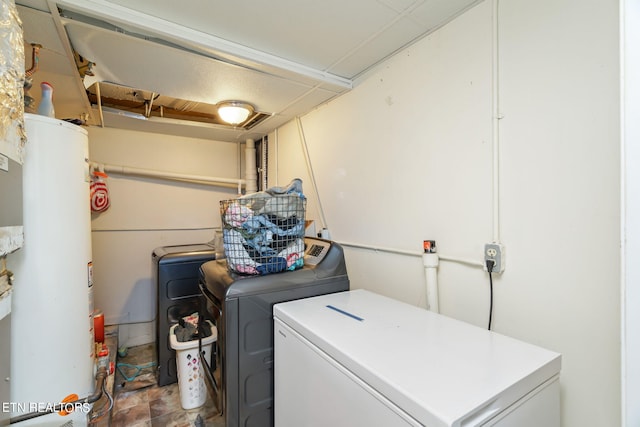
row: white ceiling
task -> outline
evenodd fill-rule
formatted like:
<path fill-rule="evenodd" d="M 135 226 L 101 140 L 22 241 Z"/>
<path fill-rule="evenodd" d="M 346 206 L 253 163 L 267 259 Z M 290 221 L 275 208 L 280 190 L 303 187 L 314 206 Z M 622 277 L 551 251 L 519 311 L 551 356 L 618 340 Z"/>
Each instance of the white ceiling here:
<path fill-rule="evenodd" d="M 441 26 L 479 0 L 232 0 L 135 0 L 16 0 L 24 28 L 26 65 L 31 66 L 29 42 L 42 43 L 40 70 L 33 76 L 36 82 L 46 79 L 54 85 L 57 117 L 76 118 L 88 113 L 90 123 L 100 124 L 101 119 L 95 107 L 91 109 L 83 89 L 95 81 L 105 81 L 178 98 L 213 104 L 223 100 L 234 99 L 250 102 L 257 110 L 272 115 L 250 130 L 224 128 L 216 125 L 190 124 L 156 118 L 146 122 L 108 113 L 103 114 L 104 125 L 230 141 L 258 138 L 284 123 L 349 90 L 356 78 L 397 51 Z M 95 77 L 80 78 L 72 56 L 72 49 L 94 64 Z M 37 97 L 39 90 L 34 87 L 32 96 Z"/>

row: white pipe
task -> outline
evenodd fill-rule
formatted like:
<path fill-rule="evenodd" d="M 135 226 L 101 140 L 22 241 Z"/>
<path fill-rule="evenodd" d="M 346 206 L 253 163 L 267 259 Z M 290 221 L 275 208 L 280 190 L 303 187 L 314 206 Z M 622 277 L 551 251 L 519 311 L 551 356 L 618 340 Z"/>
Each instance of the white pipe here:
<path fill-rule="evenodd" d="M 261 189 L 268 189 L 267 176 L 268 168 L 267 164 L 268 160 L 268 136 L 262 138 L 261 145 L 261 168 L 262 176 Z"/>
<path fill-rule="evenodd" d="M 229 186 L 235 187 L 237 183 L 239 187 L 246 182 L 242 179 L 216 177 L 169 172 L 123 166 L 114 165 L 91 162 L 91 167 L 103 167 L 105 172 L 124 175 L 129 175 L 149 177 L 171 180 L 192 182 L 197 183 L 216 185 Z"/>
<path fill-rule="evenodd" d="M 439 262 L 439 258 L 437 253 L 424 253 L 422 255 L 425 272 L 427 297 L 427 309 L 434 312 L 439 313 L 438 281 L 437 278 L 437 270 Z"/>
<path fill-rule="evenodd" d="M 493 207 L 493 242 L 500 242 L 500 145 L 499 122 L 502 118 L 499 106 L 499 55 L 498 22 L 498 0 L 492 0 L 492 5 L 493 9 L 492 16 L 492 119 L 492 139 L 493 161 L 492 191 Z"/>
<path fill-rule="evenodd" d="M 370 250 L 377 252 L 383 252 L 418 257 L 423 255 L 423 252 L 409 251 L 391 248 L 379 247 L 348 242 L 338 242 L 341 246 Z M 484 268 L 483 262 L 474 260 L 450 256 L 439 254 L 439 260 L 442 261 L 464 264 L 476 267 Z"/>
<path fill-rule="evenodd" d="M 435 253 L 423 253 L 412 251 L 408 251 L 396 249 L 346 242 L 339 242 L 341 246 L 370 250 L 401 255 L 416 256 L 422 256 L 425 274 L 427 297 L 427 307 L 430 311 L 439 312 L 439 298 L 437 274 L 437 270 L 440 260 L 445 261 L 465 264 L 476 267 L 483 268 L 484 266 L 482 262 L 468 259 L 452 257 Z"/>
<path fill-rule="evenodd" d="M 468 265 L 477 267 L 484 268 L 484 266 L 483 262 L 468 259 L 453 257 L 448 256 L 440 254 L 439 257 L 440 261 L 445 261 L 463 264 L 467 264 Z"/>
<path fill-rule="evenodd" d="M 297 124 L 302 146 L 304 153 L 308 171 L 316 198 L 319 213 L 323 229 L 327 229 L 327 233 L 329 232 L 321 201 L 318 190 L 317 186 L 307 145 L 300 117 L 296 117 Z"/>
<path fill-rule="evenodd" d="M 245 147 L 245 178 L 246 184 L 245 188 L 246 194 L 249 194 L 257 192 L 257 180 L 256 157 L 255 141 L 252 139 L 247 139 Z"/>
<path fill-rule="evenodd" d="M 403 255 L 416 256 L 420 256 L 423 254 L 416 252 L 412 251 L 408 251 L 390 248 L 378 247 L 373 246 L 369 245 L 360 244 L 347 242 L 339 242 L 339 244 L 343 246 L 363 249 L 372 250 L 376 252 L 383 252 Z"/>
<path fill-rule="evenodd" d="M 236 145 L 237 151 L 236 149 L 237 165 L 237 170 L 236 175 L 238 176 L 242 176 L 242 156 L 241 143 L 239 140 Z M 240 192 L 237 194 L 239 195 L 242 193 Z"/>
<path fill-rule="evenodd" d="M 274 133 L 275 137 L 274 145 L 275 163 L 275 182 L 277 186 L 279 182 L 279 150 L 279 142 L 278 144 L 279 138 L 278 140 L 279 135 L 278 128 L 276 128 Z"/>

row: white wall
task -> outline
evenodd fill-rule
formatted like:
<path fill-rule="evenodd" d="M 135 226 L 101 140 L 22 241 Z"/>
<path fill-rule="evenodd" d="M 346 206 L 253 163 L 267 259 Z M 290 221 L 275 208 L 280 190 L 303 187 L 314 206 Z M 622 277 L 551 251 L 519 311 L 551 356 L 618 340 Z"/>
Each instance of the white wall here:
<path fill-rule="evenodd" d="M 500 152 L 500 233 L 507 252 L 505 273 L 495 280 L 494 330 L 562 353 L 562 413 L 564 426 L 620 426 L 620 173 L 618 9 L 616 0 L 583 2 L 572 0 L 501 0 L 499 7 L 499 52 Z M 487 0 L 428 37 L 400 53 L 365 76 L 353 91 L 300 118 L 328 227 L 334 240 L 420 252 L 422 239 L 436 239 L 440 253 L 481 261 L 483 244 L 492 240 L 492 120 L 491 116 L 492 26 L 492 3 Z M 422 263 L 418 256 L 393 255 L 364 249 L 346 248 L 347 264 L 353 288 L 370 289 L 423 307 L 426 303 Z M 488 277 L 480 268 L 442 261 L 439 270 L 441 312 L 480 326 L 486 326 L 488 307 Z M 281 127 L 269 140 L 277 173 L 271 173 L 271 184 L 283 185 L 295 176 L 303 177 L 309 201 L 308 217 L 321 217 L 306 168 L 297 122 Z"/>
<path fill-rule="evenodd" d="M 106 212 L 92 215 L 92 229 L 95 299 L 95 307 L 104 310 L 106 324 L 139 324 L 130 328 L 121 327 L 121 344 L 130 346 L 155 341 L 153 322 L 156 315 L 156 285 L 152 279 L 152 252 L 156 247 L 207 242 L 213 238 L 213 228 L 220 227 L 219 200 L 237 197 L 237 189 L 112 174 L 107 180 L 111 198 L 111 206 Z M 241 177 L 237 144 L 96 127 L 89 128 L 90 158 L 95 162 L 195 175 L 235 178 Z"/>

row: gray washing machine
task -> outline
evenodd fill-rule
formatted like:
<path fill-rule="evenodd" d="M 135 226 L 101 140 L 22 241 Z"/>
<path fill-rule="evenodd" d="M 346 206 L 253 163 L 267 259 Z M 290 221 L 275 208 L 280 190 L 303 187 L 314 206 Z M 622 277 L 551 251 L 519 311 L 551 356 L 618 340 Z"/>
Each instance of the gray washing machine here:
<path fill-rule="evenodd" d="M 213 318 L 218 330 L 215 370 L 209 376 L 215 379 L 218 407 L 225 415 L 226 427 L 273 426 L 273 305 L 282 302 L 349 290 L 349 282 L 342 247 L 335 242 L 313 238 L 305 238 L 305 266 L 298 270 L 260 276 L 246 276 L 230 273 L 225 260 L 221 259 L 204 263 L 200 269 L 200 288 L 208 316 Z"/>
<path fill-rule="evenodd" d="M 169 329 L 181 318 L 200 311 L 201 295 L 198 284 L 200 266 L 205 262 L 215 259 L 215 252 L 213 247 L 207 244 L 190 244 L 160 247 L 155 249 L 152 254 L 154 269 L 154 277 L 157 284 L 156 346 L 157 366 L 157 381 L 159 386 L 163 386 L 177 382 L 176 355 L 169 342 Z"/>

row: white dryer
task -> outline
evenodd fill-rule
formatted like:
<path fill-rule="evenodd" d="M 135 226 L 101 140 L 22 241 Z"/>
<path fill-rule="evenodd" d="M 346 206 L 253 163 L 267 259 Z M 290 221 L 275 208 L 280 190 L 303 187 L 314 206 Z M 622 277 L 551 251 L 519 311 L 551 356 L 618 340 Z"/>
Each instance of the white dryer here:
<path fill-rule="evenodd" d="M 560 425 L 559 375 L 561 363 L 560 354 L 363 290 L 355 290 L 274 305 L 275 384 L 275 426 L 403 426 L 460 427 L 475 426 L 552 427 Z"/>

